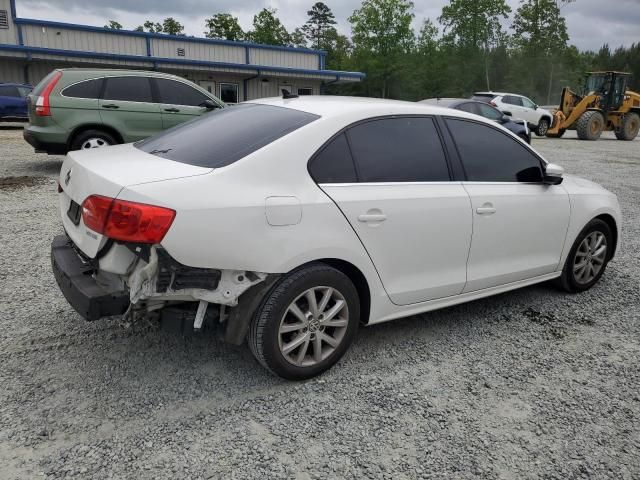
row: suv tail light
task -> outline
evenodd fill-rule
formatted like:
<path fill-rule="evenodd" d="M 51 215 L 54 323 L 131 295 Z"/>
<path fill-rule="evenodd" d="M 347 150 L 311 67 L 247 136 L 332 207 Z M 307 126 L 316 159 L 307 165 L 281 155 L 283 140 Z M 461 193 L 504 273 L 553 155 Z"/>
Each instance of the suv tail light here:
<path fill-rule="evenodd" d="M 40 96 L 38 96 L 36 101 L 35 108 L 35 114 L 38 116 L 51 116 L 50 101 L 50 95 L 55 86 L 58 82 L 62 76 L 62 72 L 58 71 L 55 74 L 48 83 L 43 90 Z"/>
<path fill-rule="evenodd" d="M 497 107 L 497 105 L 493 100 L 489 102 L 490 104 L 491 105 L 495 107 Z"/>
<path fill-rule="evenodd" d="M 156 244 L 161 242 L 172 224 L 176 214 L 174 210 L 162 207 L 110 198 L 98 195 L 91 195 L 85 199 L 82 205 L 82 216 L 84 224 L 90 229 L 107 237 L 116 240 L 138 243 Z"/>

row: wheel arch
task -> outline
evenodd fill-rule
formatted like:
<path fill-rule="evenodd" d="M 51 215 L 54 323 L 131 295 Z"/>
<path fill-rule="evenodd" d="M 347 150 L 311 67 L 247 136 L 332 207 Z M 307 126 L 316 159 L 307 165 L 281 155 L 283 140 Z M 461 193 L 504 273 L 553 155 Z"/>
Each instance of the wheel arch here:
<path fill-rule="evenodd" d="M 78 135 L 85 131 L 92 130 L 100 130 L 111 135 L 120 143 L 124 143 L 122 135 L 114 128 L 104 124 L 98 123 L 87 123 L 79 126 L 74 129 L 69 136 L 67 144 L 67 148 L 70 149 L 73 142 Z"/>
<path fill-rule="evenodd" d="M 612 215 L 605 213 L 597 216 L 593 219 L 598 219 L 604 221 L 608 225 L 611 230 L 613 237 L 613 246 L 611 250 L 610 249 L 609 259 L 613 258 L 617 249 L 618 239 L 618 229 L 616 221 Z"/>

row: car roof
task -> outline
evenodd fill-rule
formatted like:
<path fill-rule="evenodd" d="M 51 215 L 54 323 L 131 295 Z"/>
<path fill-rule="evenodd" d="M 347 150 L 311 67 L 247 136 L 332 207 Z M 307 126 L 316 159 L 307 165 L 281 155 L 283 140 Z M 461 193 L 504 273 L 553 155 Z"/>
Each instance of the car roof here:
<path fill-rule="evenodd" d="M 436 105 L 446 107 L 450 107 L 459 103 L 466 102 L 474 102 L 473 100 L 460 98 L 432 98 L 428 99 L 422 100 L 417 103 L 432 105 Z"/>
<path fill-rule="evenodd" d="M 111 69 L 89 68 L 61 68 L 56 70 L 63 72 L 95 74 L 96 77 L 100 77 L 118 75 L 141 75 L 158 77 L 177 78 L 184 80 L 188 80 L 177 75 L 163 72 L 147 70 L 129 69 Z"/>
<path fill-rule="evenodd" d="M 506 95 L 527 98 L 524 95 L 512 93 L 502 92 L 475 92 L 474 95 L 483 95 L 490 96 L 488 95 L 497 96 L 508 96 Z"/>
<path fill-rule="evenodd" d="M 252 100 L 245 103 L 269 105 L 294 109 L 321 116 L 325 118 L 338 117 L 348 114 L 358 114 L 363 119 L 373 117 L 399 115 L 439 115 L 472 119 L 478 121 L 485 121 L 483 117 L 473 114 L 440 106 L 432 105 L 425 103 L 394 100 L 362 97 L 334 96 L 303 96 L 292 98 L 275 97 Z M 486 123 L 492 123 L 487 119 Z"/>

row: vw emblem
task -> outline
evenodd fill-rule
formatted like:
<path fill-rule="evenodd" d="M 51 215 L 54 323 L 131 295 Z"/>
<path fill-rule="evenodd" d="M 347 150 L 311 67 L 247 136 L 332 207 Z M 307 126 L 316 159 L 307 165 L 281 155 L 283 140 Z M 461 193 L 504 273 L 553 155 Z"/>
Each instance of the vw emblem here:
<path fill-rule="evenodd" d="M 67 172 L 64 180 L 65 186 L 69 186 L 67 185 L 69 184 L 71 179 L 72 169 L 69 169 Z"/>

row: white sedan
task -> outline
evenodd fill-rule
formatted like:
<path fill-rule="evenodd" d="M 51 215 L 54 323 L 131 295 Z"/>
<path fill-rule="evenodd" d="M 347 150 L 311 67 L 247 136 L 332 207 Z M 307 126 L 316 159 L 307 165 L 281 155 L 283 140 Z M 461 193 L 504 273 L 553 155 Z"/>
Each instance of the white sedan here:
<path fill-rule="evenodd" d="M 218 111 L 137 143 L 69 154 L 62 166 L 59 182 L 59 204 L 65 233 L 52 241 L 52 265 L 59 287 L 72 306 L 88 320 L 120 314 L 133 321 L 148 316 L 181 330 L 217 327 L 228 341 L 240 344 L 246 339 L 260 364 L 287 379 L 304 379 L 321 373 L 337 362 L 355 338 L 358 327 L 404 317 L 551 280 L 570 293 L 587 290 L 599 280 L 617 247 L 621 220 L 617 196 L 589 181 L 569 176 L 501 126 L 471 114 L 417 103 L 338 97 L 269 98 Z"/>

